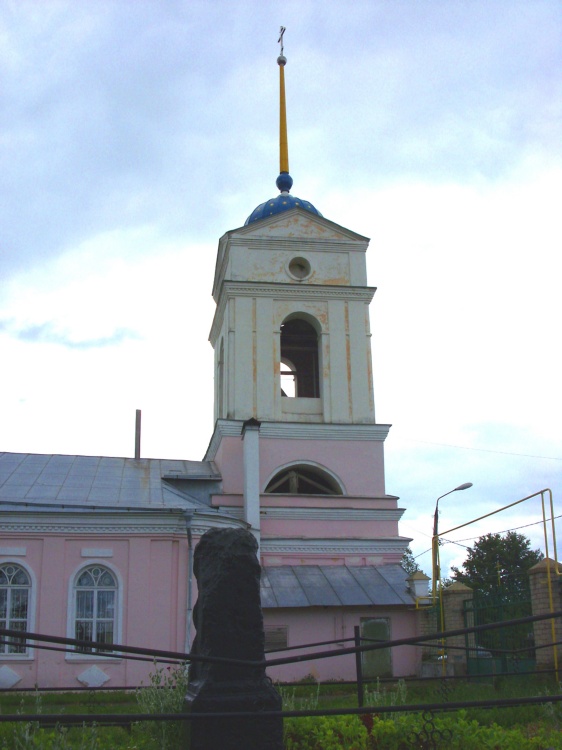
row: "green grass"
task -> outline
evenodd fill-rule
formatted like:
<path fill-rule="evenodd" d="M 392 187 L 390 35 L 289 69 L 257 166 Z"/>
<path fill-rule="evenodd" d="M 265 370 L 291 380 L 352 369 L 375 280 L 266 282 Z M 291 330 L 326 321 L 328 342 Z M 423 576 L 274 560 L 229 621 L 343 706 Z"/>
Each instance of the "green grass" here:
<path fill-rule="evenodd" d="M 176 675 L 166 670 L 156 670 L 149 685 L 140 693 L 121 691 L 86 691 L 62 693 L 7 693 L 2 696 L 1 714 L 30 713 L 53 714 L 152 713 L 181 711 L 186 685 L 186 674 Z M 146 722 L 127 729 L 116 727 L 79 727 L 59 730 L 41 729 L 35 724 L 0 724 L 0 750 L 26 750 L 37 748 L 48 750 L 162 750 L 176 748 L 180 722 Z M 491 747 L 517 748 L 517 744 L 539 750 L 550 747 L 562 748 L 562 706 L 556 702 L 538 705 L 503 708 L 473 709 L 451 712 L 435 712 L 435 721 L 451 727 L 462 727 L 466 735 L 457 741 L 469 748 L 472 736 L 481 738 L 482 748 L 490 736 Z M 449 680 L 445 694 L 441 682 L 373 682 L 365 686 L 365 706 L 403 705 L 457 702 L 560 694 L 560 688 L 554 681 L 535 677 L 513 677 L 484 682 Z M 411 726 L 415 728 L 422 718 L 417 714 L 390 714 L 375 711 L 375 730 L 382 734 L 375 739 L 368 737 L 358 724 L 358 717 L 343 717 L 292 719 L 285 722 L 291 738 L 288 748 L 309 748 L 323 750 L 327 747 L 390 748 L 399 747 L 401 733 Z M 327 683 L 311 685 L 281 686 L 285 709 L 292 710 L 347 708 L 358 707 L 355 685 Z M 317 745 L 307 744 L 306 735 L 317 732 Z M 178 679 L 180 688 L 173 689 Z M 504 732 L 505 740 L 497 740 Z"/>

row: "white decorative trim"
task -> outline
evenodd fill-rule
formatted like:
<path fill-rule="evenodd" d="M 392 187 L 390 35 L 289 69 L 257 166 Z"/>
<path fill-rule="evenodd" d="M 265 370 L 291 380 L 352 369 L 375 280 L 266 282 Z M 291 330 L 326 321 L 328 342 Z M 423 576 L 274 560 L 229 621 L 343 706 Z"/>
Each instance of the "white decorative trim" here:
<path fill-rule="evenodd" d="M 355 242 L 368 245 L 369 239 L 326 218 L 317 214 L 313 214 L 300 207 L 296 206 L 280 214 L 265 217 L 257 223 L 253 222 L 227 232 L 224 236 L 234 240 L 240 237 L 247 244 L 252 238 L 260 239 L 264 237 L 262 230 L 271 225 L 286 226 L 291 232 L 295 233 L 295 215 L 300 221 L 301 217 L 307 224 L 317 224 L 325 232 L 324 227 L 328 227 L 340 235 L 344 241 Z M 294 239 L 302 243 L 304 239 L 309 240 L 310 235 L 299 235 Z M 313 235 L 311 239 L 324 243 L 330 241 Z M 268 242 L 270 236 L 266 235 L 266 239 Z"/>
<path fill-rule="evenodd" d="M 359 301 L 370 303 L 376 291 L 376 287 L 323 284 L 309 284 L 297 285 L 293 283 L 279 282 L 225 281 L 223 285 L 222 294 L 229 299 L 240 297 L 260 297 L 273 298 L 281 300 L 290 299 L 290 300 L 305 299 L 314 301 L 339 299 Z"/>
<path fill-rule="evenodd" d="M 104 671 L 93 665 L 77 676 L 77 680 L 85 686 L 94 688 L 103 686 L 110 678 Z"/>
<path fill-rule="evenodd" d="M 22 556 L 26 556 L 26 547 L 0 547 L 0 556 L 7 556 L 11 557 Z"/>
<path fill-rule="evenodd" d="M 0 668 L 0 689 L 10 689 L 12 688 L 21 681 L 22 677 L 9 667 L 5 665 Z"/>
<path fill-rule="evenodd" d="M 261 545 L 262 554 L 266 553 L 285 554 L 302 554 L 306 553 L 313 554 L 342 555 L 373 555 L 389 553 L 402 553 L 411 540 L 406 538 L 360 540 L 352 539 L 347 540 L 333 539 L 285 539 L 277 538 L 273 539 L 262 536 Z"/>
<path fill-rule="evenodd" d="M 391 425 L 374 423 L 363 424 L 347 423 L 310 423 L 288 422 L 275 422 L 263 421 L 260 427 L 260 438 L 319 440 L 357 441 L 373 441 L 384 442 L 389 432 Z M 214 460 L 221 441 L 223 437 L 240 437 L 243 424 L 243 420 L 233 420 L 219 419 L 216 423 L 204 460 Z"/>
<path fill-rule="evenodd" d="M 277 237 L 259 237 L 251 238 L 233 237 L 229 243 L 229 248 L 239 248 L 256 251 L 271 252 L 285 252 L 293 255 L 297 253 L 301 256 L 304 247 L 309 253 L 327 253 L 331 254 L 338 253 L 344 255 L 357 252 L 365 253 L 367 249 L 365 244 L 347 240 L 327 239 L 311 237 L 302 238 L 290 237 L 285 238 Z"/>
<path fill-rule="evenodd" d="M 213 528 L 241 528 L 248 529 L 249 525 L 244 521 L 233 516 L 228 522 L 223 522 L 220 524 L 215 523 L 199 524 L 192 525 L 191 529 L 194 537 L 202 536 L 204 533 Z"/>
<path fill-rule="evenodd" d="M 81 557 L 86 558 L 96 557 L 99 558 L 108 558 L 113 557 L 113 549 L 86 548 L 81 549 Z"/>
<path fill-rule="evenodd" d="M 261 516 L 273 520 L 307 520 L 322 521 L 326 520 L 337 521 L 365 521 L 369 522 L 388 521 L 399 521 L 406 509 L 365 509 L 343 508 L 333 509 L 308 507 L 310 508 L 299 508 L 265 507 L 261 506 Z M 243 518 L 243 511 L 239 508 L 230 508 L 221 507 L 222 512 L 230 512 L 235 518 Z"/>
<path fill-rule="evenodd" d="M 100 535 L 109 534 L 129 535 L 134 534 L 149 534 L 153 535 L 185 533 L 185 524 L 172 527 L 156 527 L 150 524 L 142 525 L 111 524 L 89 523 L 80 524 L 64 523 L 31 523 L 23 521 L 11 523 L 3 523 L 3 531 L 14 533 L 54 533 Z"/>
<path fill-rule="evenodd" d="M 381 424 L 352 424 L 316 423 L 310 424 L 304 423 L 264 422 L 260 433 L 260 437 L 277 438 L 352 441 L 384 441 L 388 435 L 391 425 Z"/>
<path fill-rule="evenodd" d="M 3 522 L 2 527 L 4 532 L 31 534 L 58 533 L 94 536 L 112 535 L 125 536 L 142 534 L 152 536 L 166 535 L 171 536 L 185 536 L 186 527 L 184 516 L 167 514 L 163 517 L 152 513 L 148 524 L 147 514 L 141 515 L 132 522 L 131 513 L 126 516 L 130 523 L 126 523 L 124 517 L 114 518 L 114 514 L 104 514 L 98 510 L 95 516 L 90 514 L 80 514 L 79 523 L 76 514 L 71 518 L 64 518 L 58 510 L 53 520 L 47 520 L 44 513 L 29 512 L 9 513 L 16 520 Z M 208 510 L 195 511 L 190 524 L 193 534 L 198 529 L 208 530 L 214 528 L 249 527 L 245 522 L 230 514 L 227 509 L 221 510 L 209 508 Z M 111 550 L 100 550 L 92 549 L 91 552 L 111 552 Z M 110 557 L 104 554 L 97 555 L 91 556 Z M 102 523 L 99 515 L 105 516 Z"/>
<path fill-rule="evenodd" d="M 371 301 L 376 291 L 376 287 L 368 287 L 310 284 L 306 282 L 302 284 L 273 282 L 267 283 L 246 281 L 242 282 L 225 280 L 221 286 L 216 309 L 209 336 L 209 340 L 214 348 L 219 333 L 221 328 L 227 303 L 232 299 L 244 297 L 283 300 L 305 301 L 332 300 L 361 301 L 368 305 Z"/>
<path fill-rule="evenodd" d="M 155 513 L 129 512 L 117 513 L 99 508 L 94 512 L 77 513 L 56 511 L 32 510 L 29 505 L 26 510 L 5 512 L 2 527 L 4 532 L 56 533 L 99 534 L 172 534 L 185 532 L 185 516 L 180 512 L 173 513 L 164 511 L 160 514 Z"/>

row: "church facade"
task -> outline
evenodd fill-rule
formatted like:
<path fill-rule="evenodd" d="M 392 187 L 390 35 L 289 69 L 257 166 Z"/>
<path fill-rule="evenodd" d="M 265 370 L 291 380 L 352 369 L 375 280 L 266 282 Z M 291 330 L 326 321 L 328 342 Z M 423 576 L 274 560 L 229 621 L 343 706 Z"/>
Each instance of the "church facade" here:
<path fill-rule="evenodd" d="M 256 536 L 262 568 L 262 599 L 267 645 L 271 650 L 336 640 L 343 648 L 358 625 L 365 637 L 396 639 L 416 635 L 415 597 L 400 560 L 410 539 L 399 536 L 399 499 L 385 492 L 384 442 L 390 427 L 375 421 L 369 305 L 375 290 L 367 284 L 366 265 L 367 239 L 324 218 L 313 205 L 294 196 L 282 145 L 278 196 L 258 206 L 241 228 L 226 233 L 219 242 L 213 291 L 216 310 L 209 337 L 215 353 L 215 428 L 202 461 L 0 453 L 0 627 L 93 641 L 188 652 L 193 636 L 192 613 L 197 593 L 192 569 L 193 549 L 208 528 L 244 527 Z M 70 653 L 44 649 L 4 638 L 0 640 L 0 687 L 134 686 L 147 679 L 150 664 L 111 657 L 86 645 Z M 269 676 L 292 681 L 312 672 L 318 679 L 354 679 L 354 657 L 343 656 L 323 661 L 277 667 Z M 366 656 L 365 669 L 373 675 L 411 675 L 418 670 L 418 649 L 407 647 Z M 280 62 L 284 114 L 284 62 Z"/>

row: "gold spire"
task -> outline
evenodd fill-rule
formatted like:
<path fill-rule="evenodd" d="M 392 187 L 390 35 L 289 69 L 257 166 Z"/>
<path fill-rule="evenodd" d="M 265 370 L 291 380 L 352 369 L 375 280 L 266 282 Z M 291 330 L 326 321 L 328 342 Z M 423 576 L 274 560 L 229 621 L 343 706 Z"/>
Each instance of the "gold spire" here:
<path fill-rule="evenodd" d="M 280 72 L 280 173 L 289 173 L 288 145 L 287 130 L 286 107 L 285 91 L 284 68 L 287 61 L 283 54 L 283 36 L 285 32 L 285 27 L 280 26 L 280 36 L 278 41 L 281 45 L 280 54 L 277 60 Z"/>

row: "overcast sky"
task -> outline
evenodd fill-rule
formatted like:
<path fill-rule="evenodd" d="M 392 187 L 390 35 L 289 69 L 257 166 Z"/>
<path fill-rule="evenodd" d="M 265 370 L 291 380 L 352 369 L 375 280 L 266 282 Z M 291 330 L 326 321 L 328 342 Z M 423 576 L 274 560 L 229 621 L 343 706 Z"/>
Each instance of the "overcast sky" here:
<path fill-rule="evenodd" d="M 562 430 L 561 368 L 562 4 L 557 0 L 377 0 L 349 3 L 309 0 L 284 3 L 158 0 L 0 0 L 0 234 L 0 449 L 9 451 L 132 456 L 135 409 L 142 408 L 144 457 L 201 459 L 212 432 L 213 357 L 208 335 L 215 306 L 210 295 L 218 237 L 242 225 L 256 205 L 275 195 L 278 169 L 278 30 L 284 24 L 290 161 L 294 194 L 313 203 L 327 218 L 371 238 L 368 260 L 369 282 L 378 289 L 371 307 L 377 420 L 393 424 L 386 446 L 387 489 L 407 509 L 400 527 L 427 574 L 435 498 L 465 481 L 475 485 L 440 501 L 442 531 L 549 486 L 561 508 Z M 528 502 L 449 536 L 467 546 L 481 533 L 518 528 L 542 548 L 539 502 Z M 464 560 L 464 547 L 448 543 L 442 550 L 444 566 Z"/>

